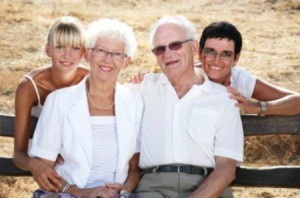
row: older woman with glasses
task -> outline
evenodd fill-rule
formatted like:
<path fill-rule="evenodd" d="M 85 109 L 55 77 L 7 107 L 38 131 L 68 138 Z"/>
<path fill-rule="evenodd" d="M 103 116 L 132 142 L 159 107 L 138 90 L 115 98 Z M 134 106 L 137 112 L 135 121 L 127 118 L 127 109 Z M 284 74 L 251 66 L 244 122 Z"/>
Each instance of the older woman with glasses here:
<path fill-rule="evenodd" d="M 138 164 L 139 156 L 138 139 L 143 107 L 142 99 L 138 92 L 129 89 L 117 83 L 119 73 L 128 66 L 136 48 L 136 41 L 132 29 L 127 25 L 116 20 L 108 19 L 102 19 L 92 23 L 86 33 L 86 47 L 85 60 L 90 66 L 90 74 L 82 82 L 75 86 L 56 91 L 47 98 L 44 108 L 38 122 L 29 153 L 34 156 L 38 157 L 56 170 L 61 177 L 58 196 L 73 197 L 119 197 L 120 193 L 126 196 L 133 191 L 139 180 L 139 171 Z M 37 198 L 41 195 L 52 196 L 54 192 L 47 192 L 39 190 L 34 193 Z M 54 163 L 59 153 L 65 161 L 61 166 Z M 45 180 L 45 185 L 54 185 Z"/>

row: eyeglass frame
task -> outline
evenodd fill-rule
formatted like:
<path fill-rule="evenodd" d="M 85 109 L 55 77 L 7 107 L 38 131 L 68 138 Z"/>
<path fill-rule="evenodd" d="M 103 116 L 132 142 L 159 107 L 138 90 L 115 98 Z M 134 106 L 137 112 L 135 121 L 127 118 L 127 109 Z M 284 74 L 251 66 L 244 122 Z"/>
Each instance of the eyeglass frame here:
<path fill-rule="evenodd" d="M 190 41 L 193 41 L 193 39 L 186 39 L 188 40 L 180 41 L 176 41 L 172 42 L 167 45 L 160 45 L 156 47 L 151 50 L 152 52 L 155 56 L 159 56 L 163 55 L 166 51 L 167 47 L 168 48 L 172 51 L 177 51 L 181 49 L 184 43 L 186 43 Z M 157 51 L 160 47 L 162 51 L 161 53 L 157 53 Z M 176 48 L 176 45 L 178 45 L 178 48 Z M 175 50 L 174 48 L 175 45 Z"/>
<path fill-rule="evenodd" d="M 101 47 L 96 47 L 98 48 L 89 48 L 87 49 L 91 50 L 97 54 L 98 54 L 99 57 L 103 58 L 108 56 L 109 54 L 113 60 L 116 61 L 121 61 L 125 58 L 129 56 L 128 55 L 122 52 L 112 52 L 105 49 Z M 119 60 L 118 60 L 113 57 L 117 57 L 118 55 L 122 58 Z M 100 53 L 103 53 L 103 56 L 99 56 Z"/>
<path fill-rule="evenodd" d="M 234 52 L 230 51 L 226 51 L 226 50 L 219 53 L 215 50 L 212 48 L 205 48 L 202 50 L 202 54 L 207 57 L 210 58 L 217 59 L 215 58 L 220 57 L 218 58 L 224 61 L 228 61 L 232 59 L 231 58 L 235 56 Z M 209 54 L 208 51 L 209 49 L 211 53 L 212 53 L 214 54 Z"/>

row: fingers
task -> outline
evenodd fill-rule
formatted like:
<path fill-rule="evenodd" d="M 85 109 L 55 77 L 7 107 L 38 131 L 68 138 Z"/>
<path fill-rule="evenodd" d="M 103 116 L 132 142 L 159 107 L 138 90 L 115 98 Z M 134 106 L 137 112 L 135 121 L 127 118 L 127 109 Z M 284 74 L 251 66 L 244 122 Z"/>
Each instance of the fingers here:
<path fill-rule="evenodd" d="M 114 189 L 104 188 L 98 188 L 96 193 L 96 197 L 107 198 L 117 198 L 118 196 L 118 190 Z"/>
<path fill-rule="evenodd" d="M 117 189 L 121 190 L 123 185 L 116 183 L 106 183 L 105 186 L 106 188 Z"/>
<path fill-rule="evenodd" d="M 41 189 L 51 191 L 57 192 L 58 191 L 60 186 L 61 186 L 60 180 L 60 176 L 55 172 L 53 168 L 47 165 L 42 162 L 37 162 L 38 166 L 33 170 L 31 171 L 35 181 L 37 182 Z"/>
<path fill-rule="evenodd" d="M 48 178 L 49 178 L 48 175 L 44 174 L 40 175 L 37 179 L 36 177 L 35 180 L 38 184 L 41 189 L 54 192 L 58 192 L 59 188 L 58 190 L 58 185 L 56 185 L 52 183 L 51 182 Z"/>
<path fill-rule="evenodd" d="M 138 84 L 142 82 L 144 78 L 145 73 L 139 73 L 134 75 L 126 81 L 129 83 L 131 83 Z"/>

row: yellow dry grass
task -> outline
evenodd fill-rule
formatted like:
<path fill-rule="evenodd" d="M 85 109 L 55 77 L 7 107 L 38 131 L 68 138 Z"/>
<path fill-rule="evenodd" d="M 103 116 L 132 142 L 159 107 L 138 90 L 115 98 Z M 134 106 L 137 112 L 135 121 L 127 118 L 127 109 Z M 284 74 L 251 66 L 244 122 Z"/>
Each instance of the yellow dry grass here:
<path fill-rule="evenodd" d="M 103 17 L 116 18 L 126 22 L 134 28 L 138 41 L 138 51 L 129 69 L 122 74 L 122 81 L 132 74 L 141 71 L 152 71 L 157 69 L 154 57 L 150 52 L 150 48 L 148 44 L 148 32 L 152 23 L 160 17 L 167 14 L 172 15 L 184 15 L 195 23 L 199 34 L 205 26 L 214 21 L 225 20 L 236 24 L 243 36 L 244 41 L 243 52 L 239 64 L 257 76 L 279 86 L 300 92 L 300 2 L 296 0 L 224 0 L 175 0 L 171 1 L 163 0 L 109 0 L 3 0 L 0 3 L 0 108 L 0 113 L 14 114 L 14 92 L 20 78 L 31 69 L 49 64 L 49 60 L 40 52 L 49 26 L 53 19 L 63 15 L 71 15 L 80 19 L 86 27 L 90 21 Z M 300 165 L 300 138 L 283 135 L 284 136 L 250 137 L 246 139 L 245 147 L 249 151 L 245 152 L 245 165 L 272 165 L 278 163 L 296 165 Z M 32 192 L 37 186 L 31 178 L 0 177 L 0 198 L 13 197 L 30 197 Z M 295 197 L 300 196 L 300 190 L 296 189 L 266 188 L 234 188 L 234 197 Z M 13 141 L 7 138 L 0 138 L 0 156 L 11 156 L 13 148 Z"/>

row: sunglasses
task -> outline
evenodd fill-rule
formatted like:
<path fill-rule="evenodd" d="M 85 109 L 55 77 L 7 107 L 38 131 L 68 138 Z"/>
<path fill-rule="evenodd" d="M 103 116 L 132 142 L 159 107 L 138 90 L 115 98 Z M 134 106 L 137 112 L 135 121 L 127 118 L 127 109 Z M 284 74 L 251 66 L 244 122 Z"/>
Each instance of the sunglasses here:
<path fill-rule="evenodd" d="M 189 40 L 181 41 L 177 41 L 173 42 L 166 46 L 158 46 L 156 47 L 151 51 L 155 54 L 153 55 L 159 56 L 164 54 L 166 50 L 167 46 L 170 50 L 175 51 L 177 51 L 181 49 L 184 42 L 185 43 L 189 41 L 191 41 L 191 39 L 187 39 Z"/>

